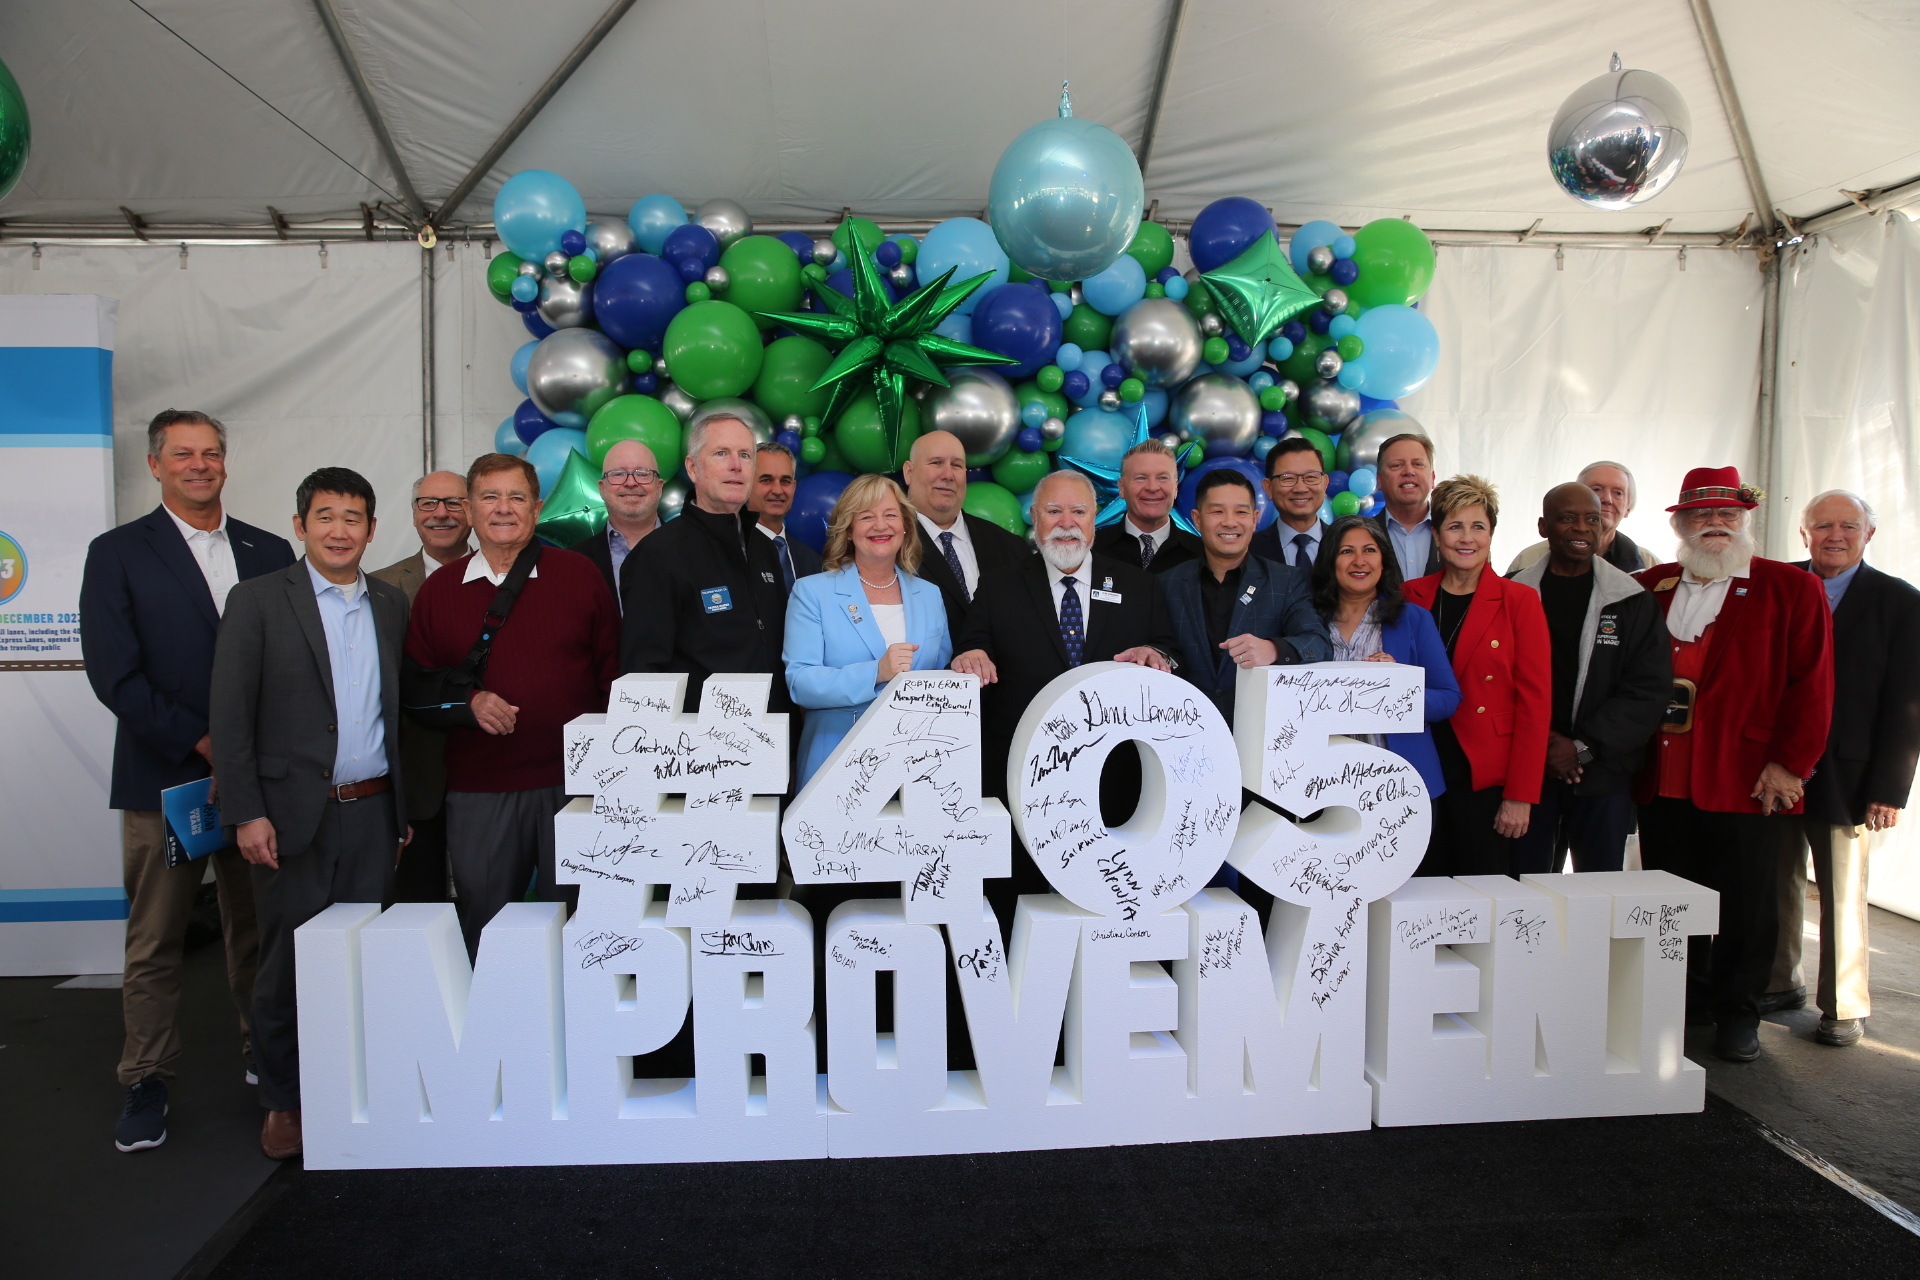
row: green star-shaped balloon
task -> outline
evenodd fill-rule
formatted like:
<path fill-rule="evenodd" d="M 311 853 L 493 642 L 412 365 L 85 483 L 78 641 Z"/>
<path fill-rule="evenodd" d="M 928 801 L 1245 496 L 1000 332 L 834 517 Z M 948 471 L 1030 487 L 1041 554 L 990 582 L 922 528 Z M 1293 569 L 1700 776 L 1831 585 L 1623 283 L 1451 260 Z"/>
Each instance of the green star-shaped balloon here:
<path fill-rule="evenodd" d="M 536 534 L 558 547 L 569 550 L 606 528 L 606 511 L 604 500 L 598 489 L 599 471 L 586 457 L 576 451 L 569 451 L 561 474 L 544 500 Z"/>
<path fill-rule="evenodd" d="M 888 305 L 879 267 L 865 251 L 848 254 L 856 292 L 851 299 L 822 283 L 814 288 L 829 314 L 756 312 L 760 317 L 842 348 L 811 389 L 833 389 L 822 421 L 830 425 L 869 382 L 881 407 L 888 457 L 896 454 L 910 377 L 946 387 L 945 366 L 1015 364 L 1019 361 L 932 332 L 992 275 L 988 272 L 949 287 L 953 269 L 896 302 Z"/>
<path fill-rule="evenodd" d="M 1236 332 L 1249 344 L 1259 344 L 1293 316 L 1321 303 L 1320 297 L 1301 280 L 1270 230 L 1229 263 L 1201 275 L 1200 279 Z"/>

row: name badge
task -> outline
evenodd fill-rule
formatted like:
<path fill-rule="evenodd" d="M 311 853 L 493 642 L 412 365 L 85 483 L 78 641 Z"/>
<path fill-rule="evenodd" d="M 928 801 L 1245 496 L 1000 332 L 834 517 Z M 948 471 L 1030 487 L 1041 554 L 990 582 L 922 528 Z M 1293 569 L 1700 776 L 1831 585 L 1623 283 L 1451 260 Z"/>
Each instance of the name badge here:
<path fill-rule="evenodd" d="M 729 587 L 722 586 L 702 590 L 700 594 L 705 612 L 710 614 L 731 610 L 732 605 Z"/>
<path fill-rule="evenodd" d="M 1093 601 L 1118 604 L 1122 603 L 1122 594 L 1108 590 L 1093 589 L 1089 592 Z"/>
<path fill-rule="evenodd" d="M 774 584 L 776 580 L 773 574 L 768 571 L 762 571 L 762 577 L 764 582 L 768 584 Z"/>

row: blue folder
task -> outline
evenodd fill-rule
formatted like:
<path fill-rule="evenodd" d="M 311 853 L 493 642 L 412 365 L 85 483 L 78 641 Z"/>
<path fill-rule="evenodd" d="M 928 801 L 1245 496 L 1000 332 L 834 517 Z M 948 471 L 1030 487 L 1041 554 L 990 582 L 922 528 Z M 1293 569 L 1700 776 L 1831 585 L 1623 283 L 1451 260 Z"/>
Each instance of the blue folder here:
<path fill-rule="evenodd" d="M 173 867 L 207 855 L 225 846 L 228 842 L 222 829 L 219 807 L 212 801 L 213 779 L 209 777 L 164 790 L 161 794 L 162 808 L 167 828 L 166 858 L 168 866 Z"/>

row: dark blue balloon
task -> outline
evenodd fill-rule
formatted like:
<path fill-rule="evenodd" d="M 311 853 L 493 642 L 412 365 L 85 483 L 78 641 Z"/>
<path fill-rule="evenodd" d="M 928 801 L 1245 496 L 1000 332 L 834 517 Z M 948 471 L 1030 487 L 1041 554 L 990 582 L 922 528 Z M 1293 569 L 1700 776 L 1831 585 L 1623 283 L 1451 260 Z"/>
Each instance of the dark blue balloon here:
<path fill-rule="evenodd" d="M 1085 396 L 1090 389 L 1090 380 L 1084 371 L 1077 369 L 1065 372 L 1061 391 L 1068 399 L 1076 401 Z"/>
<path fill-rule="evenodd" d="M 651 372 L 632 377 L 631 382 L 631 388 L 634 393 L 651 395 L 656 392 L 658 385 L 658 377 Z"/>
<path fill-rule="evenodd" d="M 1244 361 L 1252 354 L 1252 348 L 1241 338 L 1237 332 L 1229 332 L 1225 335 L 1228 345 L 1230 362 L 1237 363 Z"/>
<path fill-rule="evenodd" d="M 1329 474 L 1328 491 L 1329 495 L 1345 492 L 1350 481 L 1350 473 L 1343 470 L 1334 470 Z"/>
<path fill-rule="evenodd" d="M 995 483 L 991 468 L 972 468 L 967 472 L 969 483 Z"/>
<path fill-rule="evenodd" d="M 818 470 L 810 473 L 798 482 L 785 524 L 787 530 L 817 552 L 824 550 L 829 516 L 841 493 L 855 477 L 845 471 Z"/>
<path fill-rule="evenodd" d="M 1284 412 L 1274 411 L 1263 413 L 1261 420 L 1261 429 L 1264 434 L 1277 437 L 1283 436 L 1290 427 Z"/>
<path fill-rule="evenodd" d="M 856 295 L 851 268 L 845 268 L 833 274 L 823 283 L 850 299 Z M 881 285 L 884 296 L 889 304 L 897 300 L 897 293 L 889 283 L 882 278 Z M 812 311 L 825 314 L 829 312 L 827 306 L 816 298 L 811 298 L 809 304 Z"/>
<path fill-rule="evenodd" d="M 874 259 L 881 268 L 890 269 L 898 264 L 901 260 L 901 251 L 898 243 L 891 240 L 883 240 L 874 252 Z"/>
<path fill-rule="evenodd" d="M 1042 450 L 1044 446 L 1044 438 L 1039 429 L 1031 427 L 1025 427 L 1016 435 L 1016 443 L 1018 448 L 1027 453 L 1033 453 Z"/>
<path fill-rule="evenodd" d="M 1308 323 L 1314 333 L 1319 334 L 1327 334 L 1332 318 L 1323 307 L 1316 307 L 1309 313 Z"/>
<path fill-rule="evenodd" d="M 701 263 L 702 271 L 719 263 L 720 245 L 712 232 L 697 223 L 689 223 L 673 229 L 663 244 L 661 256 L 678 266 L 689 260 Z"/>
<path fill-rule="evenodd" d="M 682 280 L 687 283 L 692 283 L 703 279 L 708 268 L 697 258 L 683 258 L 677 264 L 677 273 Z"/>
<path fill-rule="evenodd" d="M 510 304 L 514 310 L 523 314 L 534 312 L 537 308 L 537 299 L 527 300 L 521 300 L 516 298 L 510 300 Z"/>
<path fill-rule="evenodd" d="M 797 455 L 801 447 L 802 439 L 801 434 L 788 430 L 784 430 L 775 435 L 775 441 Z"/>
<path fill-rule="evenodd" d="M 1371 397 L 1362 392 L 1359 397 L 1361 414 L 1369 413 L 1377 409 L 1399 409 L 1397 400 L 1389 399 L 1379 399 Z"/>
<path fill-rule="evenodd" d="M 1156 282 L 1164 285 L 1174 278 L 1180 276 L 1182 272 L 1171 266 L 1161 268 L 1155 277 Z"/>
<path fill-rule="evenodd" d="M 1051 298 L 1052 294 L 1050 283 L 1037 277 L 1021 282 L 1031 286 L 1041 293 Z"/>
<path fill-rule="evenodd" d="M 1126 376 L 1126 371 L 1118 362 L 1106 364 L 1101 370 L 1100 379 L 1103 386 L 1110 389 L 1117 389 Z"/>
<path fill-rule="evenodd" d="M 535 311 L 531 310 L 522 314 L 522 321 L 527 330 L 535 340 L 543 339 L 556 331 Z"/>
<path fill-rule="evenodd" d="M 1337 259 L 1330 269 L 1330 277 L 1335 285 L 1343 287 L 1351 285 L 1359 278 L 1360 272 L 1358 264 L 1351 259 Z"/>
<path fill-rule="evenodd" d="M 621 347 L 644 349 L 657 355 L 661 349 L 668 323 L 685 305 L 685 286 L 678 271 L 663 258 L 643 253 L 632 253 L 617 259 L 600 272 L 594 283 L 595 318 L 603 332 Z"/>
<path fill-rule="evenodd" d="M 1210 271 L 1230 261 L 1256 242 L 1262 234 L 1276 230 L 1273 218 L 1260 203 L 1244 197 L 1228 197 L 1210 203 L 1196 216 L 1189 230 L 1189 248 L 1194 265 L 1202 272 Z"/>
<path fill-rule="evenodd" d="M 813 262 L 813 239 L 801 232 L 785 232 L 775 237 L 794 251 L 804 266 Z"/>
<path fill-rule="evenodd" d="M 513 419 L 515 432 L 524 444 L 531 445 L 538 436 L 557 425 L 540 411 L 530 399 L 525 399 L 515 409 Z"/>
<path fill-rule="evenodd" d="M 1290 320 L 1281 326 L 1279 333 L 1286 338 L 1297 347 L 1305 339 L 1307 331 L 1303 323 L 1298 320 Z"/>
<path fill-rule="evenodd" d="M 1049 294 L 1043 294 L 1023 284 L 1005 284 L 987 291 L 976 304 L 972 317 L 971 344 L 1020 362 L 1011 366 L 993 366 L 996 371 L 1009 378 L 1028 378 L 1051 360 L 1061 341 L 1062 319 Z"/>
<path fill-rule="evenodd" d="M 570 257 L 580 255 L 585 250 L 587 242 L 583 233 L 577 230 L 569 229 L 562 233 L 559 243 L 560 250 Z"/>

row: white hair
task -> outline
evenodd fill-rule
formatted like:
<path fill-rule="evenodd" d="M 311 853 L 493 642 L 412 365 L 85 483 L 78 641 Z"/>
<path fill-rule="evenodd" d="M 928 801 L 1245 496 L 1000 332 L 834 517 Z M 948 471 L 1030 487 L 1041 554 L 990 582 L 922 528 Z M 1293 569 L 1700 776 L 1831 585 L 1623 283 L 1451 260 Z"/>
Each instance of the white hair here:
<path fill-rule="evenodd" d="M 1637 482 L 1631 470 L 1620 462 L 1609 460 L 1600 460 L 1588 464 L 1578 473 L 1577 480 L 1584 485 L 1590 472 L 1603 467 L 1618 469 L 1627 479 L 1628 499 L 1629 511 L 1637 505 Z"/>
<path fill-rule="evenodd" d="M 1089 504 L 1098 507 L 1098 493 L 1091 479 L 1079 471 L 1065 468 L 1051 472 L 1043 478 L 1035 488 L 1035 502 L 1039 501 L 1039 491 L 1048 485 L 1062 478 L 1070 479 L 1077 482 L 1085 488 Z"/>
<path fill-rule="evenodd" d="M 1877 530 L 1877 517 L 1875 511 L 1865 498 L 1855 492 L 1838 488 L 1834 488 L 1819 493 L 1807 502 L 1801 513 L 1800 525 L 1803 530 L 1808 526 L 1813 509 L 1826 499 L 1836 497 L 1844 498 L 1854 503 L 1863 514 L 1867 530 L 1871 532 Z"/>
<path fill-rule="evenodd" d="M 729 421 L 737 423 L 752 436 L 753 432 L 751 426 L 738 416 L 730 413 L 715 413 L 694 425 L 688 433 L 685 444 L 685 457 L 691 459 L 700 456 L 705 447 L 707 435 L 715 424 Z"/>

